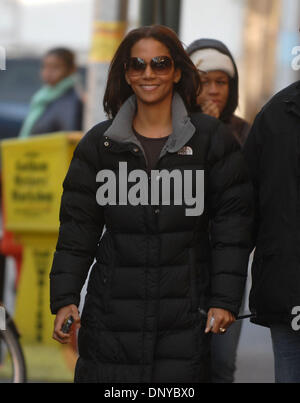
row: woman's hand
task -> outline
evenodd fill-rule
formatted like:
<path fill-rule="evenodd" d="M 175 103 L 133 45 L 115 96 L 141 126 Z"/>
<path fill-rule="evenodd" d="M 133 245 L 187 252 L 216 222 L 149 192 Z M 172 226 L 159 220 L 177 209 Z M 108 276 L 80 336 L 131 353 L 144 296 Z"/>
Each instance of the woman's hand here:
<path fill-rule="evenodd" d="M 206 101 L 201 104 L 201 108 L 203 113 L 216 118 L 219 119 L 220 115 L 220 112 L 218 107 L 216 103 L 210 100 L 208 101 Z"/>
<path fill-rule="evenodd" d="M 74 321 L 72 327 L 73 328 L 74 323 L 77 329 L 78 328 L 80 327 L 80 319 L 79 312 L 77 306 L 72 304 L 64 307 L 60 309 L 57 313 L 56 318 L 54 323 L 54 327 L 53 338 L 62 344 L 66 344 L 70 342 L 71 342 L 73 332 L 71 331 L 68 333 L 63 333 L 61 329 L 66 319 L 70 316 L 74 317 Z"/>
<path fill-rule="evenodd" d="M 211 308 L 208 313 L 207 321 L 206 326 L 205 333 L 209 333 L 210 331 L 216 334 L 224 334 L 230 325 L 236 320 L 233 314 L 230 312 L 226 310 L 217 308 Z"/>

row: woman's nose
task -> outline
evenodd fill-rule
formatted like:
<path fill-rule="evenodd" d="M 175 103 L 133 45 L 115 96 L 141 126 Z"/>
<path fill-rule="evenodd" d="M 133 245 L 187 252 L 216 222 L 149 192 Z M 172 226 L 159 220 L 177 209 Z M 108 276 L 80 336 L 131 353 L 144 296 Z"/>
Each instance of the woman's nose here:
<path fill-rule="evenodd" d="M 150 65 L 151 64 L 147 64 L 147 65 L 144 71 L 143 76 L 147 78 L 155 76 L 155 74 L 152 69 Z"/>
<path fill-rule="evenodd" d="M 209 86 L 209 93 L 212 94 L 218 93 L 218 87 L 216 83 L 215 82 L 211 82 Z"/>

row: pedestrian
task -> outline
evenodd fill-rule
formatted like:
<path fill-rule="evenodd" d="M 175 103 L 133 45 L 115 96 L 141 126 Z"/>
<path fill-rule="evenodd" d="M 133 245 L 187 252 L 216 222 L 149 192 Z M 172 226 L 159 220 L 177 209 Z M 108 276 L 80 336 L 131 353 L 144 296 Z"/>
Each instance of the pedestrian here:
<path fill-rule="evenodd" d="M 206 38 L 193 41 L 188 47 L 187 51 L 198 70 L 202 81 L 202 90 L 198 97 L 198 102 L 203 112 L 220 120 L 228 126 L 241 145 L 243 145 L 250 130 L 250 126 L 248 122 L 236 115 L 235 112 L 238 106 L 239 96 L 239 76 L 237 67 L 234 58 L 226 45 L 218 40 Z"/>
<path fill-rule="evenodd" d="M 78 144 L 65 179 L 60 214 L 60 230 L 50 276 L 51 282 L 51 311 L 56 314 L 53 337 L 61 343 L 69 342 L 71 336 L 61 332 L 62 323 L 71 314 L 80 328 L 78 337 L 79 355 L 75 371 L 75 382 L 208 382 L 210 378 L 210 333 L 224 333 L 234 320 L 239 310 L 246 278 L 252 218 L 252 187 L 239 145 L 222 122 L 198 112 L 197 97 L 200 81 L 198 73 L 175 33 L 167 27 L 156 25 L 130 31 L 120 45 L 111 63 L 104 100 L 104 108 L 110 119 L 94 126 Z M 78 307 L 81 289 L 94 258 L 82 315 L 79 319 Z M 182 192 L 186 193 L 186 184 L 197 197 L 192 200 L 194 205 L 201 202 L 196 215 L 189 208 L 192 197 L 189 192 L 183 201 Z M 107 197 L 109 201 L 106 205 L 102 201 Z M 129 173 L 124 175 L 124 164 Z"/>
<path fill-rule="evenodd" d="M 53 48 L 47 52 L 42 61 L 41 74 L 43 85 L 32 98 L 30 103 L 29 112 L 22 126 L 19 136 L 21 138 L 26 138 L 33 135 L 40 134 L 45 134 L 62 131 L 78 131 L 82 130 L 82 120 L 83 106 L 82 95 L 80 92 L 80 82 L 75 61 L 75 55 L 70 49 L 64 48 Z"/>
<path fill-rule="evenodd" d="M 234 114 L 238 106 L 239 94 L 239 79 L 238 70 L 234 59 L 231 53 L 225 44 L 218 40 L 212 39 L 200 39 L 194 41 L 188 46 L 187 51 L 199 72 L 202 84 L 202 89 L 197 99 L 203 113 L 207 114 L 221 120 L 230 130 L 242 147 L 246 139 L 250 129 L 249 123 Z M 236 367 L 237 351 L 243 322 L 239 320 L 235 322 L 224 336 L 212 335 L 211 352 L 212 378 L 212 383 L 233 383 Z M 241 307 L 242 310 L 245 304 L 245 295 Z"/>
<path fill-rule="evenodd" d="M 275 378 L 277 383 L 300 383 L 300 334 L 296 316 L 299 312 L 300 298 L 299 244 L 300 240 L 300 142 L 299 132 L 300 120 L 300 80 L 275 95 L 262 109 L 257 116 L 245 145 L 244 152 L 247 160 L 254 185 L 256 203 L 254 241 L 255 250 L 252 268 L 252 287 L 250 291 L 249 305 L 251 310 L 256 316 L 251 322 L 270 328 L 275 361 Z"/>

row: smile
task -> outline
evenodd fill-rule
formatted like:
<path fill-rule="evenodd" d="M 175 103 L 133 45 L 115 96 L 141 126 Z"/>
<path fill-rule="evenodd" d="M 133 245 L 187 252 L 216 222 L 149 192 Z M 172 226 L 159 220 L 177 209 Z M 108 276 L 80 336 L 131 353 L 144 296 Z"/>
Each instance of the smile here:
<path fill-rule="evenodd" d="M 158 85 L 141 85 L 141 88 L 145 91 L 152 91 L 158 88 L 160 86 Z"/>

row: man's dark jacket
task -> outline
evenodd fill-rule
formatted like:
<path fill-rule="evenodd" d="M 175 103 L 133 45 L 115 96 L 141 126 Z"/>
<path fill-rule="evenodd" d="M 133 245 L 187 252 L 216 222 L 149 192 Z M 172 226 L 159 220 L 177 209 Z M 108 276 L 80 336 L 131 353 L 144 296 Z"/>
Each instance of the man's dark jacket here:
<path fill-rule="evenodd" d="M 109 121 L 97 125 L 83 137 L 75 151 L 64 185 L 60 217 L 61 226 L 51 274 L 51 307 L 53 314 L 67 304 L 79 304 L 80 291 L 94 258 L 96 262 L 91 270 L 79 334 L 79 359 L 76 366 L 75 381 L 81 382 L 200 382 L 208 379 L 209 336 L 204 334 L 206 320 L 199 310 L 214 307 L 226 309 L 237 315 L 241 303 L 247 271 L 251 234 L 253 199 L 251 182 L 247 173 L 247 167 L 237 142 L 220 121 L 202 114 L 195 115 L 191 122 L 180 96 L 175 94 L 173 102 L 173 131 L 161 152 L 156 169 L 189 171 L 205 170 L 204 213 L 197 216 L 186 216 L 187 205 L 174 205 L 174 183 L 171 187 L 171 205 L 109 205 L 102 207 L 96 201 L 97 187 L 96 174 L 104 169 L 115 172 L 119 187 L 119 162 L 127 162 L 128 172 L 147 169 L 143 150 L 132 130 L 132 121 L 136 109 L 133 97 L 126 101 L 113 122 Z M 107 229 L 99 242 L 104 224 Z M 145 186 L 151 189 L 151 178 Z M 158 173 L 152 180 L 160 180 Z"/>
<path fill-rule="evenodd" d="M 252 288 L 250 294 L 250 309 L 258 315 L 252 322 L 268 326 L 274 323 L 291 323 L 293 307 L 300 306 L 300 81 L 282 91 L 272 98 L 257 116 L 244 148 L 244 153 L 248 162 L 255 187 L 256 211 L 254 242 L 256 246 L 252 268 Z"/>

